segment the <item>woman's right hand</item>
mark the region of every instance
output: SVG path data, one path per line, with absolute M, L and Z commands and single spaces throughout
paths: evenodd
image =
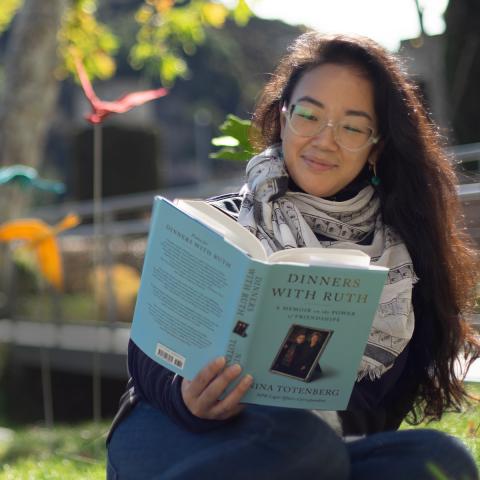
M 230 393 L 224 398 L 220 400 L 219 398 L 231 382 L 238 378 L 241 372 L 241 365 L 235 364 L 225 368 L 226 361 L 224 357 L 219 357 L 202 369 L 192 381 L 182 379 L 181 390 L 182 396 L 185 404 L 192 414 L 200 418 L 215 420 L 225 420 L 234 416 L 241 412 L 245 406 L 239 403 L 241 399 L 251 386 L 253 379 L 251 375 L 246 375 Z

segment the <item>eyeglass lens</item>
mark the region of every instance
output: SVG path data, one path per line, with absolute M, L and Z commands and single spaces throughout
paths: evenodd
M 335 123 L 333 126 L 335 139 L 338 144 L 346 148 L 355 149 L 359 149 L 367 145 L 370 141 L 374 132 L 367 119 L 362 117 L 348 116 Z M 291 106 L 289 118 L 292 130 L 299 136 L 310 137 L 319 133 L 328 125 L 329 121 L 325 113 L 321 109 L 301 104 L 295 104 Z

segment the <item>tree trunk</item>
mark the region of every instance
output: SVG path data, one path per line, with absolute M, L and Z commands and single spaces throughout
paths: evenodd
M 52 0 L 46 1 L 26 0 L 14 23 L 6 54 L 5 67 L 5 87 L 0 105 L 0 167 L 19 163 L 37 168 L 41 165 L 46 138 L 58 95 L 59 85 L 54 73 L 57 63 L 57 35 L 68 0 Z M 25 191 L 20 192 L 16 189 L 2 188 L 0 209 L 0 221 L 15 217 L 22 213 L 28 204 L 28 196 Z

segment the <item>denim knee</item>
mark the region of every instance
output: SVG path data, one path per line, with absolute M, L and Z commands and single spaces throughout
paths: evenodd
M 450 479 L 469 480 L 478 480 L 478 470 L 472 456 L 464 444 L 457 438 L 440 431 L 434 430 L 420 430 L 420 432 L 425 432 L 425 441 L 428 442 L 429 449 L 432 453 L 432 458 L 428 465 L 428 469 L 439 478 L 443 478 L 442 475 Z
M 200 480 L 244 480 L 263 480 L 267 478 L 274 480 L 308 479 L 345 480 L 349 477 L 349 460 L 343 441 L 325 424 L 309 412 L 264 408 L 247 408 L 245 414 L 237 421 L 213 431 L 197 434 L 186 431 L 172 423 L 168 417 L 146 405 L 139 405 L 118 427 L 112 437 L 109 448 L 108 480 L 137 480 L 141 479 L 186 480 L 194 478 Z
M 181 462 L 175 462 L 164 473 L 162 480 L 186 480 L 190 478 L 210 480 L 245 480 L 263 480 L 267 478 L 273 480 L 317 480 L 347 480 L 349 476 L 349 459 L 343 440 L 325 423 L 310 412 L 287 409 L 278 409 L 267 407 L 250 407 L 238 425 L 227 426 L 220 431 L 203 434 L 205 444 L 211 442 L 211 448 L 194 451 L 190 450 Z M 218 435 L 222 436 L 220 442 L 212 440 Z
M 387 478 L 394 480 L 414 479 L 419 480 L 430 480 L 434 478 L 447 478 L 451 480 L 478 480 L 478 473 L 474 460 L 464 445 L 457 439 L 442 432 L 429 429 L 413 429 L 374 434 L 347 444 L 350 457 L 352 480 L 383 480 Z

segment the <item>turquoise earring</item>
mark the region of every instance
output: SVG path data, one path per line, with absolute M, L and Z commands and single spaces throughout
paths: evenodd
M 377 176 L 376 169 L 376 163 L 372 163 L 371 165 L 370 163 L 370 168 L 373 173 L 373 175 L 370 180 L 371 184 L 375 187 L 379 186 L 381 182 L 381 181 L 380 177 Z

